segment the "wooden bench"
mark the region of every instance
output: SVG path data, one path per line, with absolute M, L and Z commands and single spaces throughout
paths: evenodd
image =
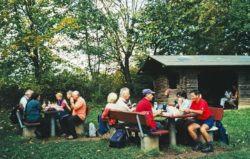
M 223 108 L 215 107 L 209 107 L 209 109 L 211 113 L 211 115 L 214 119 L 214 123 L 217 121 L 221 121 L 223 117 L 224 111 L 224 109 Z M 218 130 L 219 129 L 215 126 L 214 126 L 208 130 L 208 132 L 212 141 L 213 141 L 213 138 L 214 132 Z M 200 141 L 203 143 L 205 143 L 205 140 L 201 134 L 200 136 Z
M 20 128 L 22 128 L 23 132 L 23 136 L 27 138 L 35 137 L 36 135 L 35 136 L 35 131 L 37 126 L 41 124 L 39 123 L 30 123 L 23 121 L 22 116 L 23 115 L 21 115 L 19 110 L 16 111 L 16 116 L 17 116 Z
M 36 137 L 35 133 L 36 127 L 40 125 L 40 123 L 28 123 L 24 121 L 23 120 L 23 124 L 26 126 L 23 128 L 23 136 L 28 138 L 35 137 Z
M 139 132 L 139 136 L 141 141 L 141 149 L 144 151 L 149 151 L 154 149 L 159 150 L 159 136 L 169 133 L 168 132 L 167 130 L 157 130 L 154 132 L 147 132 L 147 133 L 143 131 L 143 127 L 145 127 L 149 128 L 149 126 L 147 122 L 147 117 L 146 112 L 139 113 L 133 112 L 128 112 L 114 111 L 110 111 L 109 113 L 109 117 L 112 119 L 116 119 L 116 120 L 124 122 L 123 125 L 128 129 L 132 131 Z M 129 125 L 134 125 L 138 127 L 132 127 Z
M 90 112 L 90 108 L 88 105 L 86 108 L 86 117 L 84 121 L 84 122 L 80 122 L 79 124 L 75 125 L 75 128 L 77 135 L 83 135 L 84 133 L 84 128 L 83 123 L 84 125 L 85 121 Z

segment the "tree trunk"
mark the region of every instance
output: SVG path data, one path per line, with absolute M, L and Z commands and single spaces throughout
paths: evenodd
M 130 71 L 129 66 L 129 58 L 131 57 L 126 54 L 125 57 L 125 63 L 124 65 L 121 61 L 120 63 L 121 69 L 125 79 L 126 88 L 127 86 L 130 90 L 133 95 L 134 93 L 134 89 L 132 80 Z
M 41 79 L 41 67 L 39 61 L 39 52 L 38 48 L 35 48 L 33 51 L 33 55 L 32 53 L 30 57 L 33 63 L 34 69 L 35 78 L 37 79 L 38 83 L 40 83 Z

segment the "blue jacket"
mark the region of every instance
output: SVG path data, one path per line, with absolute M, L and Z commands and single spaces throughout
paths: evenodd
M 25 121 L 28 122 L 32 123 L 36 122 L 40 122 L 41 116 L 40 111 L 41 113 L 41 105 L 39 101 L 37 100 L 32 99 L 32 100 L 29 101 L 26 106 L 25 113 Z

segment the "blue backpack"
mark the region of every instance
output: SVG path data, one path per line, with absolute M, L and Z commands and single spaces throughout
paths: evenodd
M 216 121 L 216 126 L 218 129 L 218 134 L 215 135 L 217 135 L 217 139 L 221 140 L 222 142 L 228 145 L 229 145 L 229 136 L 226 131 L 226 130 L 223 125 L 221 121 Z
M 117 129 L 116 131 L 112 136 L 110 140 L 110 145 L 108 146 L 115 148 L 121 148 L 125 147 L 127 139 L 127 135 L 125 130 L 123 129 Z
M 100 135 L 102 135 L 108 132 L 109 130 L 110 129 L 108 124 L 104 121 L 103 120 L 101 115 L 99 113 L 98 118 L 98 128 L 99 126 L 98 130 L 97 130 Z

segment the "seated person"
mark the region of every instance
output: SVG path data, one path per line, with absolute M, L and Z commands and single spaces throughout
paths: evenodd
M 192 143 L 192 141 L 188 133 L 187 128 L 188 126 L 192 121 L 188 119 L 176 119 L 176 123 L 177 137 L 177 142 L 182 144 L 186 145 L 190 144 L 190 140 Z M 187 98 L 187 93 L 184 91 L 180 91 L 182 92 L 177 92 L 176 96 L 177 98 L 176 107 L 182 112 L 190 108 L 191 103 Z
M 207 131 L 213 126 L 214 121 L 210 111 L 209 112 L 208 104 L 204 99 L 200 98 L 200 93 L 198 90 L 195 90 L 191 91 L 191 97 L 192 103 L 190 109 L 186 109 L 185 112 L 188 113 L 193 113 L 197 114 L 196 121 L 188 126 L 188 131 L 195 143 L 194 147 L 191 148 L 196 151 L 200 150 L 203 152 L 213 152 L 213 145 L 210 136 Z M 196 134 L 197 129 L 199 129 L 201 134 L 204 138 L 206 142 L 206 145 L 202 145 L 199 140 L 197 133 Z
M 232 94 L 231 90 L 229 89 L 227 89 L 224 94 L 224 98 L 223 96 L 220 101 L 220 105 L 224 108 L 225 107 L 225 103 L 228 102 L 230 102 Z
M 223 108 L 225 108 L 225 104 L 227 103 L 235 108 L 237 107 L 238 100 L 239 94 L 239 92 L 237 88 L 235 87 L 237 86 L 233 86 L 232 89 L 231 91 L 231 89 L 227 89 L 224 94 L 224 96 L 222 99 L 221 97 L 220 104 Z
M 149 120 L 148 118 L 150 125 L 151 132 L 152 131 L 156 131 L 154 130 L 163 128 L 163 126 L 159 123 L 154 121 L 154 116 L 156 116 L 162 113 L 161 111 L 156 111 L 154 115 L 152 111 L 152 106 L 151 102 L 154 96 L 152 95 L 156 93 L 154 92 L 150 89 L 143 89 L 142 92 L 143 96 L 144 96 L 138 103 L 136 107 L 136 112 L 145 112 L 143 111 L 149 112 Z
M 66 125 L 68 118 L 69 117 L 71 113 L 71 109 L 68 104 L 66 100 L 62 98 L 64 97 L 63 96 L 62 93 L 58 93 L 55 95 L 57 100 L 57 104 L 60 108 L 59 112 L 58 112 L 57 116 L 59 120 L 61 127 L 62 131 L 61 129 L 62 136 L 66 136 L 67 132 L 67 128 Z
M 232 88 L 232 93 L 231 100 L 234 104 L 232 105 L 235 106 L 236 109 L 238 109 L 238 105 L 239 97 L 240 93 L 239 95 L 239 89 L 237 88 L 238 87 L 233 85 Z
M 116 103 L 118 109 L 125 112 L 130 112 L 134 111 L 134 107 L 133 109 L 130 101 L 129 99 L 130 97 L 130 90 L 128 88 L 124 87 L 125 88 L 121 88 L 120 92 L 120 96 Z
M 27 104 L 25 110 L 24 117 L 25 115 L 25 121 L 29 123 L 33 123 L 40 122 L 41 118 L 41 108 L 40 99 L 40 95 L 36 93 L 33 93 L 30 100 Z
M 117 99 L 117 94 L 113 92 L 109 93 L 109 94 L 107 98 L 107 103 L 105 107 L 105 109 L 119 110 L 119 107 L 118 108 L 116 103 Z M 120 110 L 121 112 L 122 110 L 123 109 Z
M 70 101 L 70 100 L 72 97 L 72 91 L 70 89 L 69 91 L 67 91 L 66 95 L 66 99 L 69 103 Z
M 190 108 L 191 103 L 187 98 L 187 93 L 184 91 L 180 91 L 182 92 L 179 92 L 176 94 L 177 98 L 177 102 L 176 106 L 179 110 L 184 111 L 185 111 L 185 110 Z
M 67 134 L 68 136 L 69 134 L 68 139 L 73 139 L 77 138 L 77 136 L 75 128 L 76 125 L 84 121 L 86 117 L 86 104 L 85 100 L 81 97 L 79 92 L 77 91 L 73 91 L 72 94 L 72 96 L 70 100 L 72 112 L 72 116 L 69 116 L 68 120 L 67 121 L 67 130 L 68 130 Z
M 118 110 L 119 112 L 119 107 L 117 107 L 116 102 L 117 98 L 117 94 L 113 92 L 109 93 L 109 94 L 107 98 L 107 103 L 104 110 L 101 115 L 98 116 L 98 123 L 99 127 L 97 131 L 100 134 L 98 135 L 102 135 L 109 131 L 109 125 L 113 125 L 117 122 L 116 121 L 109 118 L 108 113 L 109 115 L 109 110 Z
M 48 120 L 41 118 L 41 107 L 40 100 L 41 98 L 39 94 L 35 93 L 33 93 L 31 97 L 31 100 L 27 103 L 25 111 L 25 121 L 29 123 L 36 123 L 40 122 L 40 124 L 41 125 L 37 126 L 35 133 L 37 138 L 42 138 L 49 137 L 49 133 L 50 129 L 49 124 L 49 120 Z
M 27 90 L 25 93 L 25 94 L 20 100 L 18 109 L 20 113 L 20 114 L 22 117 L 23 118 L 24 118 L 24 114 L 26 106 L 31 97 L 31 96 L 33 93 L 33 91 L 31 90 Z

